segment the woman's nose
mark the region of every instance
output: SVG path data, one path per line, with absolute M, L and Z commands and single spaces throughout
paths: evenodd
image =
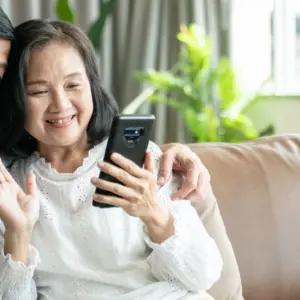
M 51 104 L 52 107 L 59 111 L 63 110 L 72 106 L 72 103 L 70 98 L 69 100 L 69 96 L 64 90 L 60 90 L 53 93 Z

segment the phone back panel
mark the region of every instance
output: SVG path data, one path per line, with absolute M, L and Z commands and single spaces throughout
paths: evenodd
M 114 118 L 111 129 L 104 157 L 104 161 L 108 162 L 114 165 L 110 157 L 112 153 L 116 152 L 129 159 L 139 166 L 142 167 L 144 163 L 145 155 L 151 136 L 155 119 L 154 115 L 119 115 Z M 112 182 L 120 183 L 117 179 L 101 171 L 99 178 L 105 180 Z M 97 188 L 96 193 L 104 195 L 111 195 L 115 196 L 113 193 Z M 108 207 L 112 207 L 110 205 L 103 204 L 93 201 L 93 205 L 103 208 Z

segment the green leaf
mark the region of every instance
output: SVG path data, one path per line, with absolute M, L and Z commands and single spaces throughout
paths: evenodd
M 187 127 L 193 134 L 198 142 L 202 142 L 206 140 L 207 140 L 207 130 L 202 127 L 206 127 L 206 123 L 199 122 L 198 114 L 192 109 L 191 109 L 187 107 L 185 109 L 181 110 L 182 115 L 183 114 Z
M 274 134 L 275 132 L 275 127 L 272 125 L 267 126 L 264 130 L 262 130 L 259 134 L 260 137 L 266 136 L 270 136 Z
M 242 114 L 240 114 L 235 118 L 233 119 L 229 118 L 225 118 L 221 121 L 223 121 L 224 133 L 224 141 L 228 141 L 236 143 L 254 139 L 259 137 L 259 134 L 255 128 L 252 122 L 249 118 Z
M 100 49 L 101 41 L 101 37 L 107 18 L 111 16 L 113 12 L 114 7 L 116 0 L 110 0 L 105 2 L 101 2 L 100 10 L 100 14 L 98 18 L 92 25 L 89 30 L 88 35 L 95 49 L 98 50 Z
M 211 62 L 211 42 L 210 37 L 206 36 L 202 28 L 199 25 L 193 24 L 188 28 L 182 24 L 181 28 L 181 32 L 177 34 L 177 39 L 185 45 L 187 49 L 183 49 L 181 56 L 186 56 L 189 62 L 190 72 L 196 72 L 199 70 L 205 69 L 209 67 Z
M 204 105 L 212 105 L 213 96 L 213 92 L 215 84 L 216 78 L 215 72 L 212 70 L 207 70 L 199 75 L 199 79 L 198 77 L 194 79 L 193 85 L 195 90 L 199 91 L 200 97 L 197 99 Z
M 60 20 L 66 21 L 74 24 L 75 22 L 75 16 L 70 5 L 68 0 L 58 0 L 56 3 L 56 7 L 55 7 L 57 15 Z
M 166 97 L 162 94 L 153 93 L 149 98 L 152 102 L 157 103 L 165 104 L 174 109 L 184 110 L 186 109 L 186 105 L 183 103 L 182 103 L 176 99 L 174 99 Z
M 228 108 L 235 103 L 240 99 L 241 95 L 240 89 L 238 85 L 236 75 L 233 70 L 232 66 L 230 62 L 227 58 L 222 58 L 219 62 L 216 72 L 218 93 L 220 101 L 220 108 L 223 110 Z
M 140 80 L 142 80 L 146 82 L 152 86 L 157 89 L 159 89 L 162 91 L 166 91 L 170 92 L 171 90 L 170 89 L 174 88 L 183 90 L 185 87 L 185 80 L 182 78 L 172 74 L 171 72 L 165 71 L 157 71 L 149 69 L 147 72 L 143 73 L 138 73 L 137 76 Z
M 144 73 L 139 73 L 135 76 L 152 87 L 156 90 L 162 92 L 166 92 L 171 97 L 175 97 L 179 100 L 190 105 L 196 110 L 200 109 L 202 104 L 201 99 L 201 91 L 199 86 L 199 89 L 194 89 L 186 78 L 178 75 L 175 75 L 168 71 L 161 71 L 149 70 Z
M 160 103 L 165 104 L 174 109 L 177 109 L 183 116 L 188 129 L 192 132 L 198 142 L 213 141 L 218 141 L 219 139 L 217 135 L 217 130 L 219 123 L 212 109 L 208 107 L 205 108 L 202 113 L 199 113 L 187 104 L 181 102 L 176 99 L 167 97 L 161 94 L 154 93 L 153 95 L 148 98 L 155 103 Z

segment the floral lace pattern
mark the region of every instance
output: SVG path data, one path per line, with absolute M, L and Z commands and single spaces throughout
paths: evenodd
M 170 197 L 173 191 L 179 187 L 181 178 L 175 176 L 166 184 L 158 190 L 159 200 L 169 204 L 175 221 L 175 235 L 160 244 L 154 244 L 144 230 L 144 225 L 140 219 L 129 216 L 121 208 L 99 209 L 90 205 L 95 188 L 90 184 L 90 178 L 100 174 L 96 163 L 103 158 L 106 141 L 90 150 L 81 167 L 71 174 L 59 173 L 48 163 L 36 153 L 26 160 L 20 160 L 12 166 L 12 175 L 23 188 L 27 171 L 31 168 L 37 177 L 38 196 L 41 204 L 40 217 L 34 229 L 28 267 L 12 260 L 11 257 L 0 253 L 0 298 L 7 300 L 24 300 L 39 299 L 67 300 L 71 299 L 112 300 L 177 300 L 191 292 L 205 291 L 219 278 L 222 266 L 220 255 L 214 241 L 210 238 L 189 201 L 171 201 Z M 157 167 L 161 156 L 161 150 L 151 142 L 148 149 L 153 154 Z M 3 229 L 0 238 L 0 250 L 3 249 Z

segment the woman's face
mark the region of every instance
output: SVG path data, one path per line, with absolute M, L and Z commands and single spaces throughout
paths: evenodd
M 62 147 L 71 146 L 77 143 L 80 143 L 87 138 L 86 130 L 93 112 L 93 104 L 90 84 L 86 72 L 84 64 L 79 54 L 76 49 L 66 43 L 53 42 L 43 48 L 32 51 L 27 70 L 25 80 L 27 95 L 27 107 L 25 129 L 38 141 L 40 146 Z

